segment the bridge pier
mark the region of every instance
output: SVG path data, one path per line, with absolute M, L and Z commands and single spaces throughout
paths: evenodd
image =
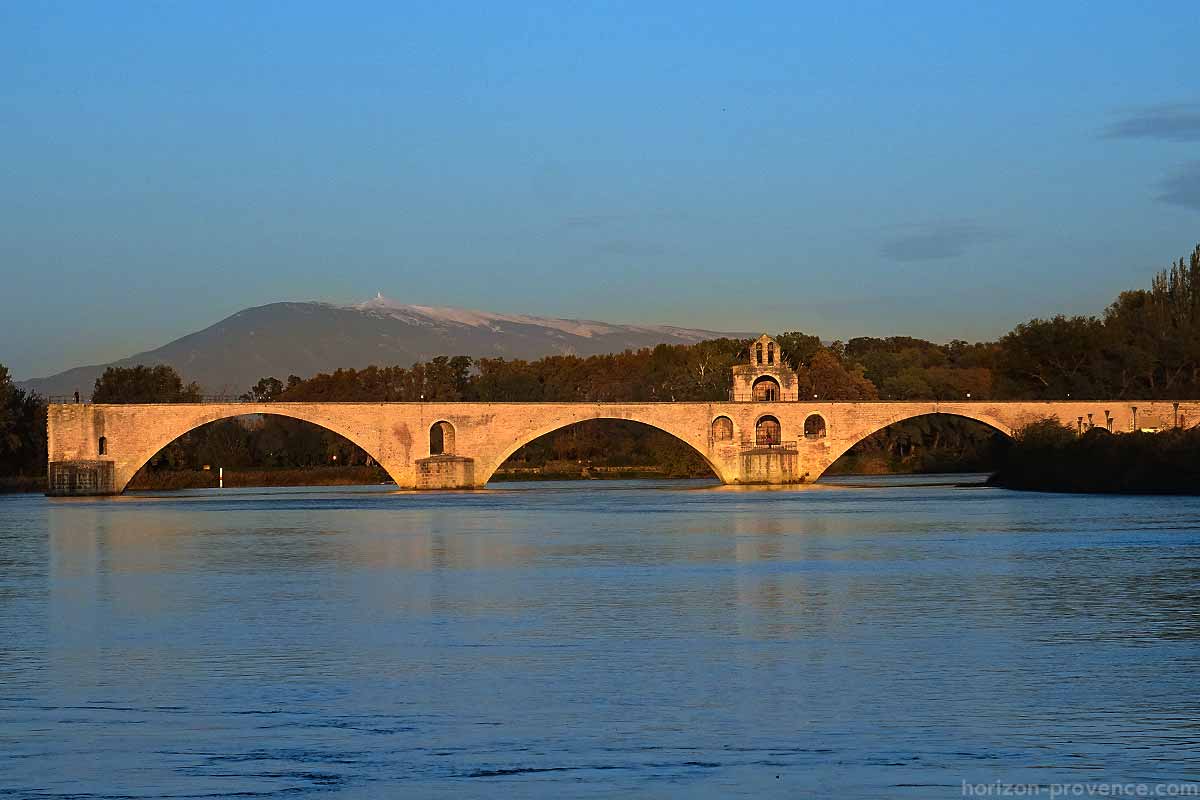
M 802 469 L 799 453 L 794 443 L 790 446 L 784 445 L 772 447 L 754 447 L 743 450 L 739 457 L 740 472 L 735 482 L 745 484 L 755 484 L 778 485 L 804 482 L 805 474 Z
M 436 455 L 428 458 L 416 460 L 417 489 L 466 489 L 475 487 L 475 459 L 452 455 Z
M 72 460 L 68 461 L 53 461 L 48 464 L 47 487 L 46 495 L 51 496 L 98 496 L 119 494 L 122 487 L 116 486 L 114 462 L 109 460 Z

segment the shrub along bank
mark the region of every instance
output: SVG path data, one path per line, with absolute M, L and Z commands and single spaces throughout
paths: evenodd
M 1155 433 L 1142 432 L 1113 434 L 1102 428 L 1095 428 L 1080 436 L 1072 429 L 1050 419 L 1029 425 L 1017 434 L 1016 440 L 1003 456 L 1000 468 L 989 481 L 994 485 L 1015 489 L 1064 492 L 1151 494 L 1200 494 L 1200 428 L 1170 429 Z

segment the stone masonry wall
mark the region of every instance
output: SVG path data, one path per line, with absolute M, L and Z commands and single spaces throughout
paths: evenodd
M 650 424 L 688 443 L 702 455 L 724 483 L 746 482 L 740 454 L 754 443 L 755 422 L 768 413 L 780 421 L 783 442 L 797 442 L 799 475 L 813 481 L 854 443 L 892 423 L 924 414 L 945 412 L 979 420 L 1007 434 L 1029 422 L 1050 416 L 1074 427 L 1102 426 L 1117 432 L 1200 423 L 1200 402 L 1100 401 L 1056 403 L 924 402 L 819 403 L 802 400 L 791 402 L 653 403 L 322 403 L 96 405 L 92 404 L 54 404 L 48 409 L 49 463 L 111 461 L 114 491 L 120 492 L 144 463 L 175 438 L 200 425 L 232 416 L 271 413 L 308 421 L 347 437 L 375 458 L 402 488 L 421 485 L 418 461 L 430 458 L 429 427 L 444 420 L 454 427 L 452 455 L 472 460 L 472 469 L 458 472 L 469 485 L 483 486 L 504 460 L 523 444 L 572 423 L 594 419 L 622 419 Z M 732 441 L 714 441 L 711 422 L 719 415 L 730 417 L 734 427 Z M 804 421 L 811 413 L 823 416 L 827 435 L 818 439 L 804 438 Z M 106 437 L 106 454 L 99 455 L 99 437 Z

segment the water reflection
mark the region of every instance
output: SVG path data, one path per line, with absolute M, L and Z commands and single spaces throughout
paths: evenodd
M 1193 690 L 1200 618 L 1200 501 L 1189 498 L 1064 498 L 933 484 L 892 488 L 870 479 L 855 486 L 757 492 L 690 484 L 510 484 L 485 492 L 429 494 L 368 489 L 195 492 L 90 501 L 0 498 L 0 793 L 97 796 L 224 795 L 233 792 L 487 796 L 514 791 L 547 795 L 657 791 L 664 795 L 960 796 L 961 781 L 1196 779 L 1198 707 Z

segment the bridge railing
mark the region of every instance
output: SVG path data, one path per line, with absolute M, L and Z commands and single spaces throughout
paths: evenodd
M 779 442 L 757 442 L 753 437 L 743 442 L 743 446 L 766 450 L 766 449 L 778 451 L 798 451 L 798 440 L 787 440 Z
M 241 396 L 233 395 L 202 395 L 198 400 L 176 401 L 167 401 L 167 405 L 175 402 L 186 403 L 241 403 L 252 404 L 258 401 Z M 63 404 L 71 405 L 76 404 L 84 405 L 93 403 L 90 399 L 81 397 L 77 399 L 74 395 L 48 395 L 47 403 L 54 405 Z

